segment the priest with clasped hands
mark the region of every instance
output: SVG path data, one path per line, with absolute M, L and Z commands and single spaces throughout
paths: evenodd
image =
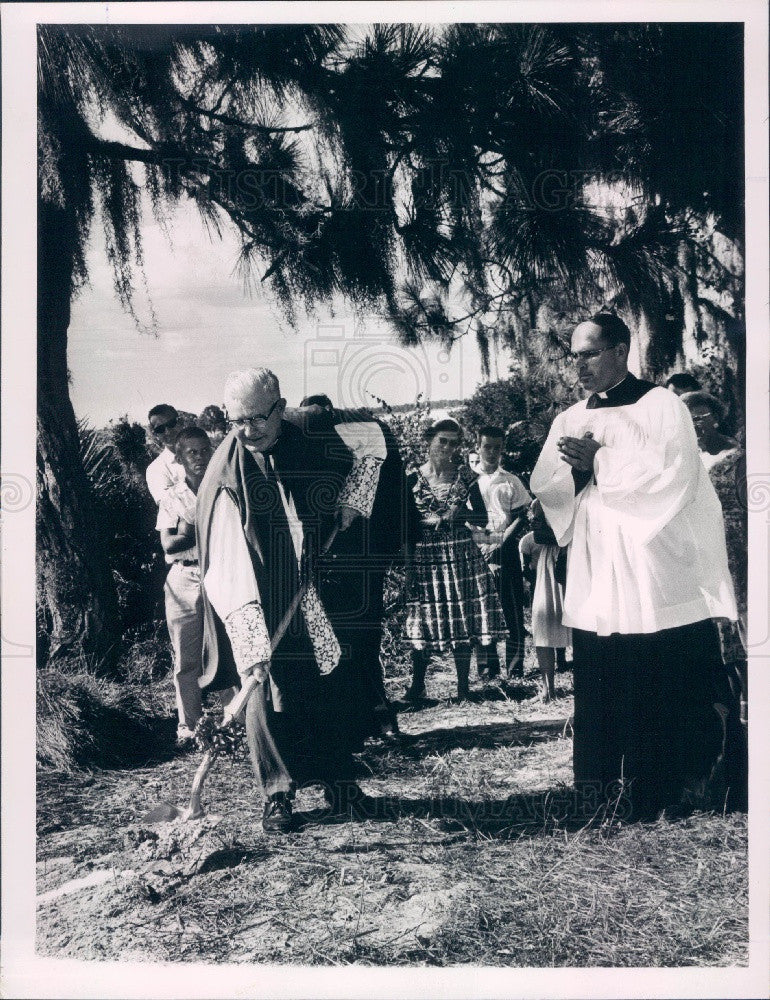
M 574 657 L 574 773 L 577 790 L 584 790 L 586 813 L 594 811 L 596 801 L 618 798 L 618 816 L 653 819 L 664 809 L 675 812 L 705 793 L 716 760 L 723 759 L 728 788 L 713 789 L 713 795 L 741 805 L 745 772 L 741 726 L 721 656 L 715 618 L 736 619 L 736 605 L 727 562 L 723 517 L 718 499 L 700 460 L 694 428 L 686 407 L 677 396 L 628 372 L 630 330 L 616 314 L 602 311 L 574 328 L 570 354 L 587 397 L 556 417 L 529 482 L 561 547 L 569 545 L 563 624 L 572 628 Z

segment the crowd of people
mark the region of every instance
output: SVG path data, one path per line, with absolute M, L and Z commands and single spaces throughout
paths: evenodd
M 165 610 L 173 652 L 179 746 L 191 747 L 202 712 L 202 692 L 216 692 L 225 706 L 247 677 L 257 681 L 244 712 L 250 759 L 264 802 L 263 829 L 270 834 L 292 830 L 294 792 L 311 781 L 322 784 L 330 811 L 348 814 L 360 796 L 352 757 L 368 738 L 399 741 L 396 707 L 388 700 L 380 651 L 384 613 L 383 583 L 395 560 L 406 567 L 404 642 L 411 648 L 412 676 L 402 702 L 418 709 L 425 698 L 431 658 L 452 652 L 459 700 L 469 698 L 472 659 L 483 684 L 504 684 L 524 676 L 526 579 L 531 591 L 531 636 L 546 702 L 555 696 L 555 672 L 571 647 L 574 676 L 574 784 L 593 801 L 624 795 L 625 815 L 643 820 L 694 801 L 717 772 L 737 805 L 745 785 L 746 625 L 745 517 L 734 494 L 742 451 L 721 429 L 723 407 L 686 372 L 671 377 L 666 388 L 635 378 L 626 368 L 631 335 L 619 316 L 602 312 L 574 328 L 571 355 L 587 397 L 556 417 L 526 489 L 520 478 L 501 467 L 506 430 L 485 425 L 471 442 L 455 419 L 439 420 L 426 431 L 426 462 L 406 469 L 391 429 L 367 410 L 337 409 L 327 396 L 312 396 L 289 408 L 274 373 L 262 367 L 230 373 L 223 390 L 229 430 L 216 451 L 202 428 L 182 427 L 176 408 L 164 403 L 149 411 L 149 427 L 161 451 L 146 471 L 147 485 L 158 506 L 157 528 L 166 561 Z M 716 472 L 734 487 L 718 496 L 709 477 Z M 725 530 L 733 541 L 729 566 Z

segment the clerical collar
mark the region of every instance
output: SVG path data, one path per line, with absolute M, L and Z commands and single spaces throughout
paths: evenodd
M 601 393 L 592 393 L 586 402 L 587 409 L 591 409 L 603 407 L 617 407 L 635 403 L 656 386 L 653 383 L 638 379 L 629 371 L 619 383 Z
M 604 391 L 596 393 L 596 394 L 600 399 L 605 400 L 609 398 L 609 394 L 612 393 L 622 385 L 628 379 L 633 377 L 630 372 L 626 372 L 626 373 L 621 380 L 611 387 Z

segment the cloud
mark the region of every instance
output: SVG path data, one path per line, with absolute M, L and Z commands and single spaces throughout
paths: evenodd
M 193 208 L 183 205 L 171 218 L 172 247 L 149 214 L 143 228 L 147 290 L 136 280 L 136 308 L 142 321 L 150 321 L 150 302 L 158 321 L 158 337 L 142 333 L 120 305 L 112 287 L 112 273 L 101 246 L 101 227 L 96 223 L 88 255 L 91 283 L 74 301 L 69 336 L 73 404 L 78 415 L 88 414 L 99 426 L 122 413 L 143 421 L 149 408 L 160 400 L 170 400 L 183 409 L 198 413 L 210 402 L 221 402 L 222 385 L 229 370 L 260 364 L 275 369 L 287 398 L 295 403 L 309 391 L 326 392 L 339 402 L 366 401 L 365 391 L 376 392 L 395 404 L 413 400 L 416 385 L 438 397 L 468 396 L 479 380 L 480 368 L 475 344 L 467 343 L 450 359 L 439 358 L 432 346 L 411 355 L 395 345 L 389 325 L 378 316 L 363 318 L 339 301 L 316 317 L 301 319 L 298 330 L 292 330 L 269 296 L 247 295 L 233 270 L 239 242 L 228 230 L 221 240 L 210 240 Z M 344 372 L 313 362 L 313 345 L 335 349 L 345 364 Z

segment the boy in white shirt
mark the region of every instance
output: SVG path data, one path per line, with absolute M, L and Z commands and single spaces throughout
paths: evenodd
M 473 528 L 473 534 L 494 576 L 510 636 L 505 658 L 509 676 L 521 676 L 523 672 L 524 642 L 523 603 L 524 597 L 522 573 L 517 541 L 514 536 L 517 529 L 524 521 L 531 497 L 518 477 L 500 466 L 505 435 L 502 428 L 490 425 L 480 429 L 477 441 L 478 463 L 474 470 L 479 475 L 478 484 L 489 518 L 485 529 Z M 495 653 L 488 658 L 485 649 L 479 646 L 477 664 L 480 676 L 491 678 L 500 673 L 500 665 Z
M 182 429 L 176 439 L 176 457 L 184 475 L 182 480 L 171 485 L 160 494 L 156 526 L 169 570 L 164 589 L 166 618 L 174 655 L 174 678 L 178 719 L 177 742 L 180 747 L 191 745 L 195 727 L 202 714 L 201 691 L 198 682 L 202 672 L 203 610 L 195 529 L 196 495 L 212 454 L 212 448 L 206 432 L 196 426 Z

